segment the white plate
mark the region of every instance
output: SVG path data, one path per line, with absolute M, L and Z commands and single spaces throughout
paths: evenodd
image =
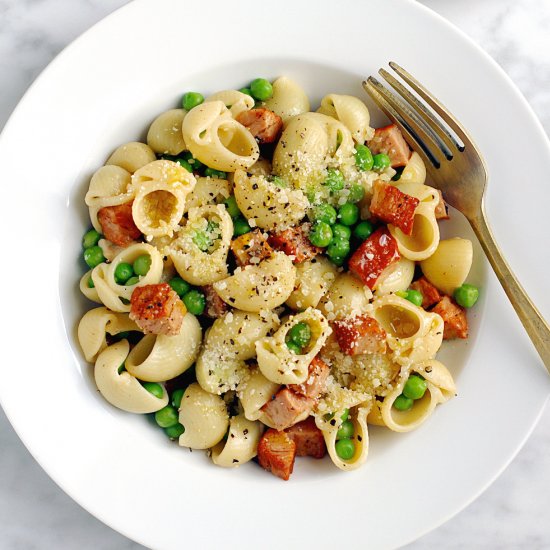
M 550 173 L 550 150 L 542 129 L 522 97 L 498 67 L 470 41 L 438 16 L 412 1 L 392 0 L 305 3 L 280 0 L 271 7 L 247 1 L 227 3 L 219 0 L 193 6 L 176 0 L 138 1 L 122 8 L 86 33 L 56 59 L 31 88 L 6 126 L 0 142 L 2 193 L 2 254 L 3 356 L 0 366 L 2 405 L 24 443 L 50 476 L 73 498 L 107 524 L 143 544 L 162 550 L 185 547 L 278 548 L 282 538 L 288 546 L 389 548 L 404 544 L 442 523 L 476 497 L 507 465 L 530 433 L 550 392 L 550 380 L 480 253 L 470 279 L 482 285 L 482 301 L 471 316 L 472 336 L 467 343 L 447 344 L 443 356 L 456 378 L 459 396 L 440 408 L 422 428 L 405 436 L 372 429 L 371 455 L 365 467 L 347 475 L 333 468 L 328 461 L 299 460 L 290 483 L 284 483 L 252 464 L 232 472 L 212 466 L 202 452 L 190 453 L 169 442 L 143 418 L 115 411 L 98 395 L 75 341 L 75 323 L 87 305 L 78 292 L 80 237 L 88 223 L 82 201 L 89 177 L 117 144 L 142 137 L 154 115 L 176 104 L 182 92 L 190 89 L 208 92 L 243 85 L 256 76 L 275 77 L 284 73 L 298 80 L 316 102 L 327 91 L 350 93 L 365 97 L 360 80 L 395 59 L 443 100 L 473 134 L 488 163 L 491 178 L 487 201 L 489 217 L 506 255 L 543 313 L 550 318 L 550 305 L 546 274 L 549 270 L 547 211 L 550 189 L 544 175 Z M 463 221 L 457 215 L 446 227 L 452 233 L 469 234 Z

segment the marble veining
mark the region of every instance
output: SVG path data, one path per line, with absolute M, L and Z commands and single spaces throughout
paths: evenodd
M 411 550 L 454 549 L 544 550 L 550 548 L 550 523 L 548 511 L 550 477 L 550 407 L 547 407 L 538 426 L 517 458 L 491 487 L 471 505 L 445 524 L 407 547 Z M 73 550 L 135 550 L 143 548 L 105 526 L 81 508 L 60 490 L 40 468 L 21 443 L 0 409 L 0 550 Z M 517 84 L 550 134 L 550 1 L 543 0 L 422 0 L 425 4 L 456 24 L 492 55 Z M 124 0 L 0 0 L 0 73 L 2 80 L 0 99 L 0 129 L 26 89 L 51 60 L 73 39 L 110 12 L 125 4 Z

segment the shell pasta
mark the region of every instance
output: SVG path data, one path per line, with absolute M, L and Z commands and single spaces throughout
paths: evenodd
M 397 433 L 415 430 L 457 393 L 452 371 L 436 358 L 445 340 L 468 338 L 467 309 L 475 306 L 480 289 L 467 282 L 473 259 L 472 242 L 460 237 L 440 239 L 439 224 L 450 217 L 441 193 L 431 185 L 421 156 L 411 149 L 396 125 L 372 128 L 370 111 L 361 98 L 329 90 L 315 106 L 299 83 L 283 75 L 272 82 L 258 77 L 242 87 L 206 93 L 186 91 L 179 105 L 169 105 L 143 122 L 146 141 L 122 143 L 92 175 L 85 197 L 91 223 L 82 240 L 85 269 L 76 284 L 90 305 L 79 321 L 76 334 L 84 359 L 93 366 L 93 379 L 107 406 L 129 413 L 151 414 L 169 439 L 186 448 L 206 450 L 214 465 L 233 469 L 253 460 L 279 478 L 289 480 L 297 456 L 327 457 L 341 472 L 361 468 L 377 438 L 369 435 L 369 424 Z

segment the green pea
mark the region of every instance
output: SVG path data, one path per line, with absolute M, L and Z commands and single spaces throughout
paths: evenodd
M 393 404 L 393 407 L 400 411 L 406 411 L 410 410 L 413 406 L 414 402 L 413 400 L 401 394 L 395 400 Z
M 126 281 L 125 286 L 132 286 L 138 283 L 139 281 L 139 277 L 135 276 L 134 276 L 132 277 L 131 277 Z
M 302 348 L 294 342 L 290 340 L 286 342 L 286 344 L 287 348 L 292 352 L 297 355 L 301 355 L 302 353 Z
M 355 155 L 355 163 L 359 170 L 363 171 L 367 171 L 373 169 L 373 156 L 369 148 L 362 144 L 356 144 L 355 147 L 356 152 Z
M 338 218 L 343 225 L 349 226 L 353 225 L 358 221 L 359 217 L 359 208 L 355 204 L 347 203 L 342 205 L 339 209 L 338 214 Z
M 371 235 L 374 230 L 372 222 L 365 220 L 356 225 L 353 231 L 353 235 L 357 238 L 363 241 L 367 239 Z
M 188 311 L 194 315 L 198 315 L 202 314 L 205 308 L 206 302 L 205 297 L 203 293 L 195 289 L 193 289 L 186 293 L 183 297 L 183 301 Z
M 346 419 L 342 424 L 338 430 L 336 436 L 336 440 L 344 439 L 348 439 L 352 437 L 354 433 L 354 426 L 352 421 Z
M 125 284 L 127 280 L 131 278 L 134 274 L 133 267 L 128 263 L 123 262 L 118 264 L 115 270 L 114 276 L 117 284 L 121 285 Z
M 271 83 L 267 80 L 263 78 L 257 78 L 251 82 L 250 87 L 251 94 L 255 99 L 260 101 L 264 101 L 272 97 L 273 93 L 273 88 Z
M 422 293 L 417 290 L 413 289 L 410 289 L 406 291 L 406 293 L 405 298 L 409 301 L 415 305 L 420 307 L 421 306 L 423 301 L 423 297 Z
M 341 239 L 348 240 L 352 237 L 351 236 L 352 233 L 350 228 L 344 225 L 340 224 L 333 224 L 332 229 L 333 235 L 335 239 Z
M 251 92 L 250 88 L 245 87 L 238 90 L 240 91 L 240 92 L 250 96 L 252 96 L 252 92 Z
M 363 186 L 362 186 L 358 184 L 354 184 L 350 186 L 349 190 L 348 201 L 351 203 L 356 203 L 360 201 L 364 198 L 365 192 Z
M 247 221 L 243 216 L 240 216 L 235 219 L 233 223 L 234 227 L 234 236 L 239 236 L 247 233 L 251 231 L 251 228 Z
M 92 229 L 84 234 L 82 245 L 85 249 L 96 246 L 102 236 L 99 232 L 94 229 Z
M 340 171 L 332 168 L 329 168 L 327 172 L 327 176 L 323 184 L 329 188 L 331 192 L 335 192 L 343 189 L 345 182 L 344 178 Z
M 296 324 L 289 330 L 288 335 L 289 339 L 301 348 L 302 348 L 308 345 L 311 339 L 311 331 L 310 326 L 304 322 L 300 322 Z
M 119 341 L 123 339 L 128 339 L 130 335 L 130 331 L 122 331 L 113 336 L 117 340 L 115 341 Z
M 188 292 L 192 288 L 189 284 L 180 277 L 173 277 L 169 282 L 170 287 L 181 297 Z
M 383 153 L 381 153 L 373 156 L 373 164 L 372 169 L 375 171 L 381 172 L 390 166 L 391 162 L 389 156 Z
M 278 176 L 271 176 L 270 181 L 280 188 L 286 188 L 288 187 L 288 183 L 282 177 Z
M 87 281 L 87 287 L 90 288 L 95 288 L 95 285 L 91 276 L 90 276 Z
M 180 153 L 180 157 L 187 161 L 192 167 L 193 171 L 197 171 L 201 169 L 204 165 L 202 162 L 192 156 L 194 155 L 188 151 Z
M 182 158 L 178 158 L 176 162 L 186 169 L 189 172 L 193 172 L 193 168 L 190 163 L 186 160 Z
M 164 393 L 163 388 L 160 384 L 151 382 L 143 382 L 142 385 L 147 391 L 156 397 L 160 399 L 164 396 Z
M 175 425 L 179 423 L 178 413 L 176 409 L 172 405 L 168 405 L 155 413 L 155 419 L 158 425 L 162 428 L 167 428 Z
M 340 458 L 343 460 L 348 460 L 352 459 L 355 453 L 355 443 L 350 439 L 341 439 L 335 442 L 335 449 L 338 456 Z
M 178 439 L 185 431 L 185 429 L 183 425 L 179 423 L 175 425 L 164 429 L 165 434 L 172 440 Z
M 239 217 L 241 213 L 236 201 L 236 199 L 234 195 L 230 195 L 224 202 L 225 205 L 228 213 L 231 217 L 233 219 Z
M 349 417 L 350 412 L 349 409 L 350 408 L 345 408 L 341 416 L 340 417 L 342 421 L 346 421 Z
M 479 297 L 479 289 L 473 285 L 465 283 L 460 287 L 455 290 L 453 294 L 454 298 L 459 305 L 466 308 L 469 308 L 475 305 Z
M 203 95 L 197 92 L 188 92 L 183 95 L 182 100 L 182 108 L 188 111 L 204 102 L 204 98 Z
M 134 273 L 139 276 L 145 276 L 148 272 L 150 268 L 151 264 L 151 258 L 149 254 L 140 255 L 134 262 L 133 267 Z
M 414 400 L 421 399 L 424 395 L 427 388 L 427 383 L 422 377 L 412 373 L 409 377 L 403 388 L 403 394 L 406 398 Z
M 105 258 L 103 254 L 103 250 L 97 245 L 88 248 L 84 250 L 84 259 L 86 263 L 90 268 L 94 268 L 105 261 Z
M 333 233 L 330 225 L 324 222 L 316 222 L 313 226 L 309 234 L 309 239 L 311 243 L 315 246 L 322 247 L 327 247 L 331 242 L 333 237 Z
M 172 393 L 171 400 L 171 404 L 177 409 L 179 409 L 183 395 L 185 390 L 183 389 L 177 389 Z
M 207 167 L 204 172 L 204 175 L 207 177 L 222 179 L 227 179 L 227 173 L 222 171 L 216 170 L 209 167 Z
M 337 265 L 341 266 L 346 258 L 350 251 L 350 244 L 349 240 L 335 238 L 330 244 L 327 249 L 327 254 L 330 260 Z
M 202 252 L 206 252 L 212 244 L 212 242 L 207 232 L 205 231 L 196 231 L 192 239 L 194 243 Z
M 337 213 L 335 209 L 329 204 L 323 203 L 313 208 L 310 213 L 310 218 L 314 221 L 323 222 L 333 226 L 336 223 Z

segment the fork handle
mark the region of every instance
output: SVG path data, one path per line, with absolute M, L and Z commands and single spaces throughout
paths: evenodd
M 472 227 L 492 267 L 504 290 L 547 369 L 550 374 L 550 327 L 528 296 L 502 255 L 488 224 L 482 207 L 478 215 L 469 220 Z

